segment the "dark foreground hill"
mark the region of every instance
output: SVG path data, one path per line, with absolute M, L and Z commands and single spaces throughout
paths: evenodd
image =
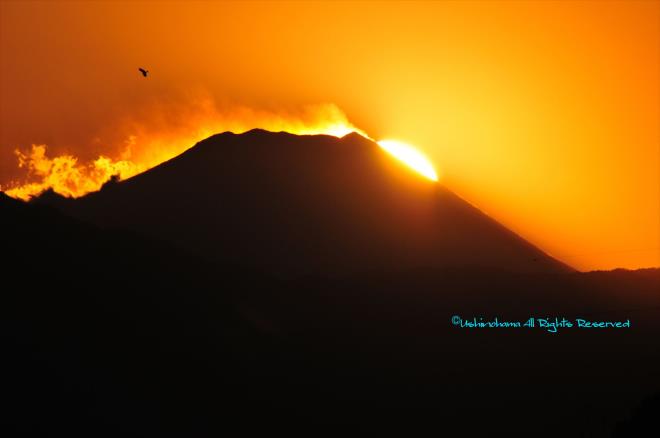
M 76 200 L 65 200 L 51 194 L 35 201 L 56 205 L 69 215 L 100 226 L 122 228 L 170 242 L 193 253 L 214 261 L 230 261 L 259 267 L 274 273 L 327 274 L 423 268 L 495 268 L 518 272 L 563 272 L 571 269 L 551 258 L 440 185 L 429 181 L 400 164 L 373 142 L 354 133 L 341 138 L 323 135 L 305 136 L 255 130 L 242 134 L 223 133 L 206 139 L 179 156 L 127 181 L 107 185 L 105 189 Z
M 474 436 L 484 433 L 545 436 L 636 436 L 657 415 L 660 378 L 658 270 L 523 275 L 491 270 L 404 270 L 345 276 L 272 277 L 250 269 L 206 261 L 161 241 L 112 228 L 104 229 L 69 218 L 49 207 L 20 203 L 0 194 L 0 224 L 3 254 L 1 307 L 3 428 L 12 436 L 211 436 L 259 430 L 318 435 L 340 426 L 334 433 L 394 431 L 413 435 L 418 430 Z M 510 321 L 530 318 L 585 318 L 598 321 L 631 319 L 632 329 L 559 330 L 558 334 L 538 329 L 462 329 L 451 324 L 453 315 Z

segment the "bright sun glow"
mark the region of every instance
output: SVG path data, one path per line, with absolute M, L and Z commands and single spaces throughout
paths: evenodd
M 377 142 L 379 146 L 411 168 L 422 175 L 434 181 L 438 181 L 438 177 L 434 168 L 429 159 L 417 149 L 410 145 L 396 140 L 381 140 Z

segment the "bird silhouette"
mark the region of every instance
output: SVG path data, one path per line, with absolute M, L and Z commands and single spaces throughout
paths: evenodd
M 139 70 L 144 77 L 147 77 L 148 72 L 149 71 L 142 68 L 137 69 Z

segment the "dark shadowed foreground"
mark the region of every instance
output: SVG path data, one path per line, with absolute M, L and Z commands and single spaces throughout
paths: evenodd
M 439 431 L 461 430 L 468 434 L 492 430 L 545 435 L 560 431 L 571 437 L 586 432 L 605 437 L 618 424 L 619 430 L 632 430 L 637 423 L 631 412 L 658 388 L 658 270 L 581 274 L 515 275 L 492 272 L 396 272 L 339 278 L 311 277 L 282 279 L 234 266 L 218 266 L 196 259 L 168 245 L 123 232 L 105 231 L 65 218 L 50 208 L 26 205 L 5 198 L 0 201 L 5 280 L 2 295 L 3 376 L 2 397 L 9 404 L 3 415 L 23 435 L 51 436 L 62 432 L 95 436 L 140 435 L 214 436 L 232 427 L 295 430 L 349 423 L 375 430 L 396 427 L 408 430 L 427 425 Z M 561 331 L 553 334 L 542 330 L 504 329 L 458 329 L 449 322 L 453 314 L 516 319 L 531 315 L 572 317 L 589 314 L 595 319 L 631 319 L 634 327 L 628 330 Z M 658 408 L 657 398 L 640 405 L 637 416 L 654 418 Z
M 217 198 L 234 209 L 233 218 L 245 217 L 244 225 L 217 231 L 203 212 L 208 210 L 223 228 L 230 225 L 213 196 L 185 193 L 193 200 L 187 207 L 170 179 L 149 173 L 77 201 L 54 199 L 27 204 L 0 195 L 0 222 L 3 252 L 1 310 L 3 422 L 18 436 L 218 436 L 235 431 L 279 431 L 315 436 L 324 432 L 372 434 L 395 431 L 406 437 L 421 429 L 436 435 L 494 433 L 515 436 L 654 436 L 647 426 L 657 427 L 660 359 L 659 270 L 575 273 L 441 189 L 434 189 L 451 214 L 437 217 L 433 199 L 411 179 L 406 184 L 415 196 L 402 195 L 386 200 L 359 194 L 360 202 L 341 199 L 333 184 L 327 187 L 325 199 L 340 204 L 342 216 L 335 212 L 330 221 L 303 189 L 291 188 L 299 201 L 295 210 L 326 232 L 348 232 L 331 238 L 294 226 L 271 196 L 254 198 L 258 191 L 244 182 L 232 190 L 216 182 Z M 458 249 L 458 265 L 418 238 L 398 268 L 395 257 L 374 253 L 375 262 L 359 260 L 365 250 L 376 251 L 381 237 L 387 250 L 411 243 L 384 236 L 398 221 L 408 225 L 440 222 L 453 225 L 454 237 L 435 236 L 432 240 L 446 250 L 464 245 L 479 253 L 476 265 Z M 540 328 L 461 328 L 452 324 L 452 317 L 525 322 L 529 317 L 632 322 L 629 329 L 559 329 L 556 334 Z M 361 236 L 344 214 L 355 214 L 355 224 L 369 224 L 374 205 L 398 217 Z M 424 214 L 411 218 L 396 212 L 402 201 L 416 208 L 432 205 Z M 173 161 L 151 172 L 180 175 L 187 161 Z M 330 252 L 305 262 L 305 246 L 314 244 Z M 271 231 L 261 229 L 272 217 L 259 219 L 257 198 L 274 219 Z M 273 182 L 281 179 L 262 175 L 289 205 L 291 195 Z M 322 185 L 315 176 L 305 180 L 307 185 Z M 207 233 L 213 246 L 198 242 Z M 242 204 L 234 190 L 252 203 Z M 153 220 L 153 229 L 141 229 Z

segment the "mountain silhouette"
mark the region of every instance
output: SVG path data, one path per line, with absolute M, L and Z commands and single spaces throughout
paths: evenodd
M 34 201 L 55 205 L 71 216 L 104 227 L 121 228 L 171 242 L 192 253 L 214 261 L 227 261 L 258 267 L 278 274 L 338 274 L 395 269 L 436 268 L 472 268 L 501 269 L 516 272 L 566 272 L 572 269 L 545 254 L 441 185 L 427 180 L 394 159 L 374 142 L 355 133 L 339 138 L 323 135 L 301 136 L 255 129 L 244 134 L 222 133 L 203 140 L 179 156 L 126 181 L 109 183 L 100 191 L 75 200 L 62 198 L 50 192 Z
M 370 431 L 454 430 L 471 437 L 496 431 L 515 436 L 530 433 L 554 437 L 569 430 L 584 436 L 634 436 L 657 416 L 658 404 L 652 394 L 660 393 L 660 351 L 653 346 L 660 333 L 659 269 L 580 273 L 551 258 L 446 189 L 411 172 L 369 140 L 354 133 L 345 137 L 303 136 L 254 130 L 240 135 L 225 133 L 208 138 L 179 156 L 129 180 L 110 179 L 99 192 L 71 200 L 49 191 L 27 204 L 0 193 L 0 227 L 3 231 L 3 273 L 7 287 L 0 296 L 4 365 L 3 395 L 12 427 L 28 436 L 57 432 L 99 436 L 219 436 L 231 427 L 309 431 L 334 426 L 345 432 L 345 424 L 368 427 Z M 562 328 L 555 332 L 540 327 L 540 320 L 631 321 L 630 330 Z M 453 318 L 469 321 L 537 321 L 538 327 L 490 329 L 458 327 Z

